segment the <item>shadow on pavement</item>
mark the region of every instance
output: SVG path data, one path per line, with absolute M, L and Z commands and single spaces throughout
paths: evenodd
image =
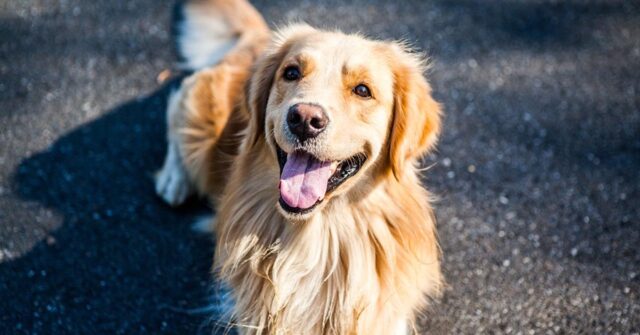
M 61 215 L 65 223 L 23 256 L 0 264 L 0 277 L 8 281 L 0 284 L 0 300 L 12 302 L 13 309 L 5 311 L 0 319 L 5 325 L 11 326 L 10 333 L 84 333 L 151 333 L 195 333 L 205 325 L 205 315 L 187 312 L 205 305 L 208 292 L 213 245 L 209 239 L 191 232 L 189 225 L 196 212 L 206 212 L 206 206 L 194 202 L 178 210 L 167 208 L 153 193 L 152 174 L 161 164 L 165 142 L 164 115 L 166 96 L 169 90 L 168 85 L 143 99 L 129 102 L 118 107 L 96 120 L 81 126 L 58 140 L 47 150 L 25 159 L 13 175 L 14 192 L 25 200 L 37 202 Z

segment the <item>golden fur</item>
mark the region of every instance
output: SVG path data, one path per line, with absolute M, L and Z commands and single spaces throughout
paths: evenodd
M 418 311 L 440 292 L 442 285 L 435 222 L 427 191 L 421 185 L 417 168 L 418 159 L 433 147 L 440 129 L 440 106 L 432 99 L 430 86 L 423 76 L 424 60 L 399 43 L 369 40 L 360 36 L 319 30 L 303 25 L 293 25 L 277 32 L 269 43 L 269 30 L 257 13 L 243 17 L 241 40 L 219 63 L 186 79 L 178 93 L 177 109 L 169 114 L 170 141 L 175 140 L 190 181 L 201 194 L 211 197 L 217 209 L 215 270 L 230 288 L 235 302 L 231 314 L 239 332 L 246 334 L 406 334 Z M 362 151 L 368 158 L 359 172 L 326 196 L 320 205 L 310 213 L 301 216 L 287 213 L 278 205 L 280 172 L 275 150 L 276 145 L 286 151 L 293 150 L 282 121 L 287 108 L 297 101 L 310 101 L 324 105 L 332 117 L 332 126 L 310 150 L 317 158 L 339 160 Z M 304 80 L 297 85 L 282 81 L 280 77 L 284 67 L 294 63 L 302 69 Z M 373 99 L 364 100 L 352 94 L 352 86 L 365 81 L 372 90 Z M 219 1 L 209 1 L 208 5 L 215 9 Z

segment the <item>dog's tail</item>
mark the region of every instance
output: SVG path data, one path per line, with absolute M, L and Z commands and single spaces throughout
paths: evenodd
M 263 18 L 253 6 L 247 0 L 183 0 L 176 5 L 174 13 L 174 32 L 181 69 L 189 71 L 193 71 L 217 64 L 228 54 L 237 49 L 242 49 L 255 45 L 257 40 L 262 40 L 269 35 L 269 29 Z

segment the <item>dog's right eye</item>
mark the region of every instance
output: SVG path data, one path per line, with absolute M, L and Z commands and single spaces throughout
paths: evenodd
M 299 67 L 295 66 L 287 66 L 284 71 L 283 78 L 288 81 L 292 81 L 299 80 L 301 77 L 301 73 Z

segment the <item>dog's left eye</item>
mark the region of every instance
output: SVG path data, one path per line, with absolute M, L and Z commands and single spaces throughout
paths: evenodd
M 288 81 L 294 81 L 300 79 L 302 75 L 301 74 L 300 69 L 296 66 L 289 66 L 285 68 L 283 75 L 284 79 Z
M 362 84 L 358 85 L 353 89 L 353 91 L 354 93 L 359 96 L 363 98 L 371 98 L 371 94 L 369 89 L 366 85 Z

